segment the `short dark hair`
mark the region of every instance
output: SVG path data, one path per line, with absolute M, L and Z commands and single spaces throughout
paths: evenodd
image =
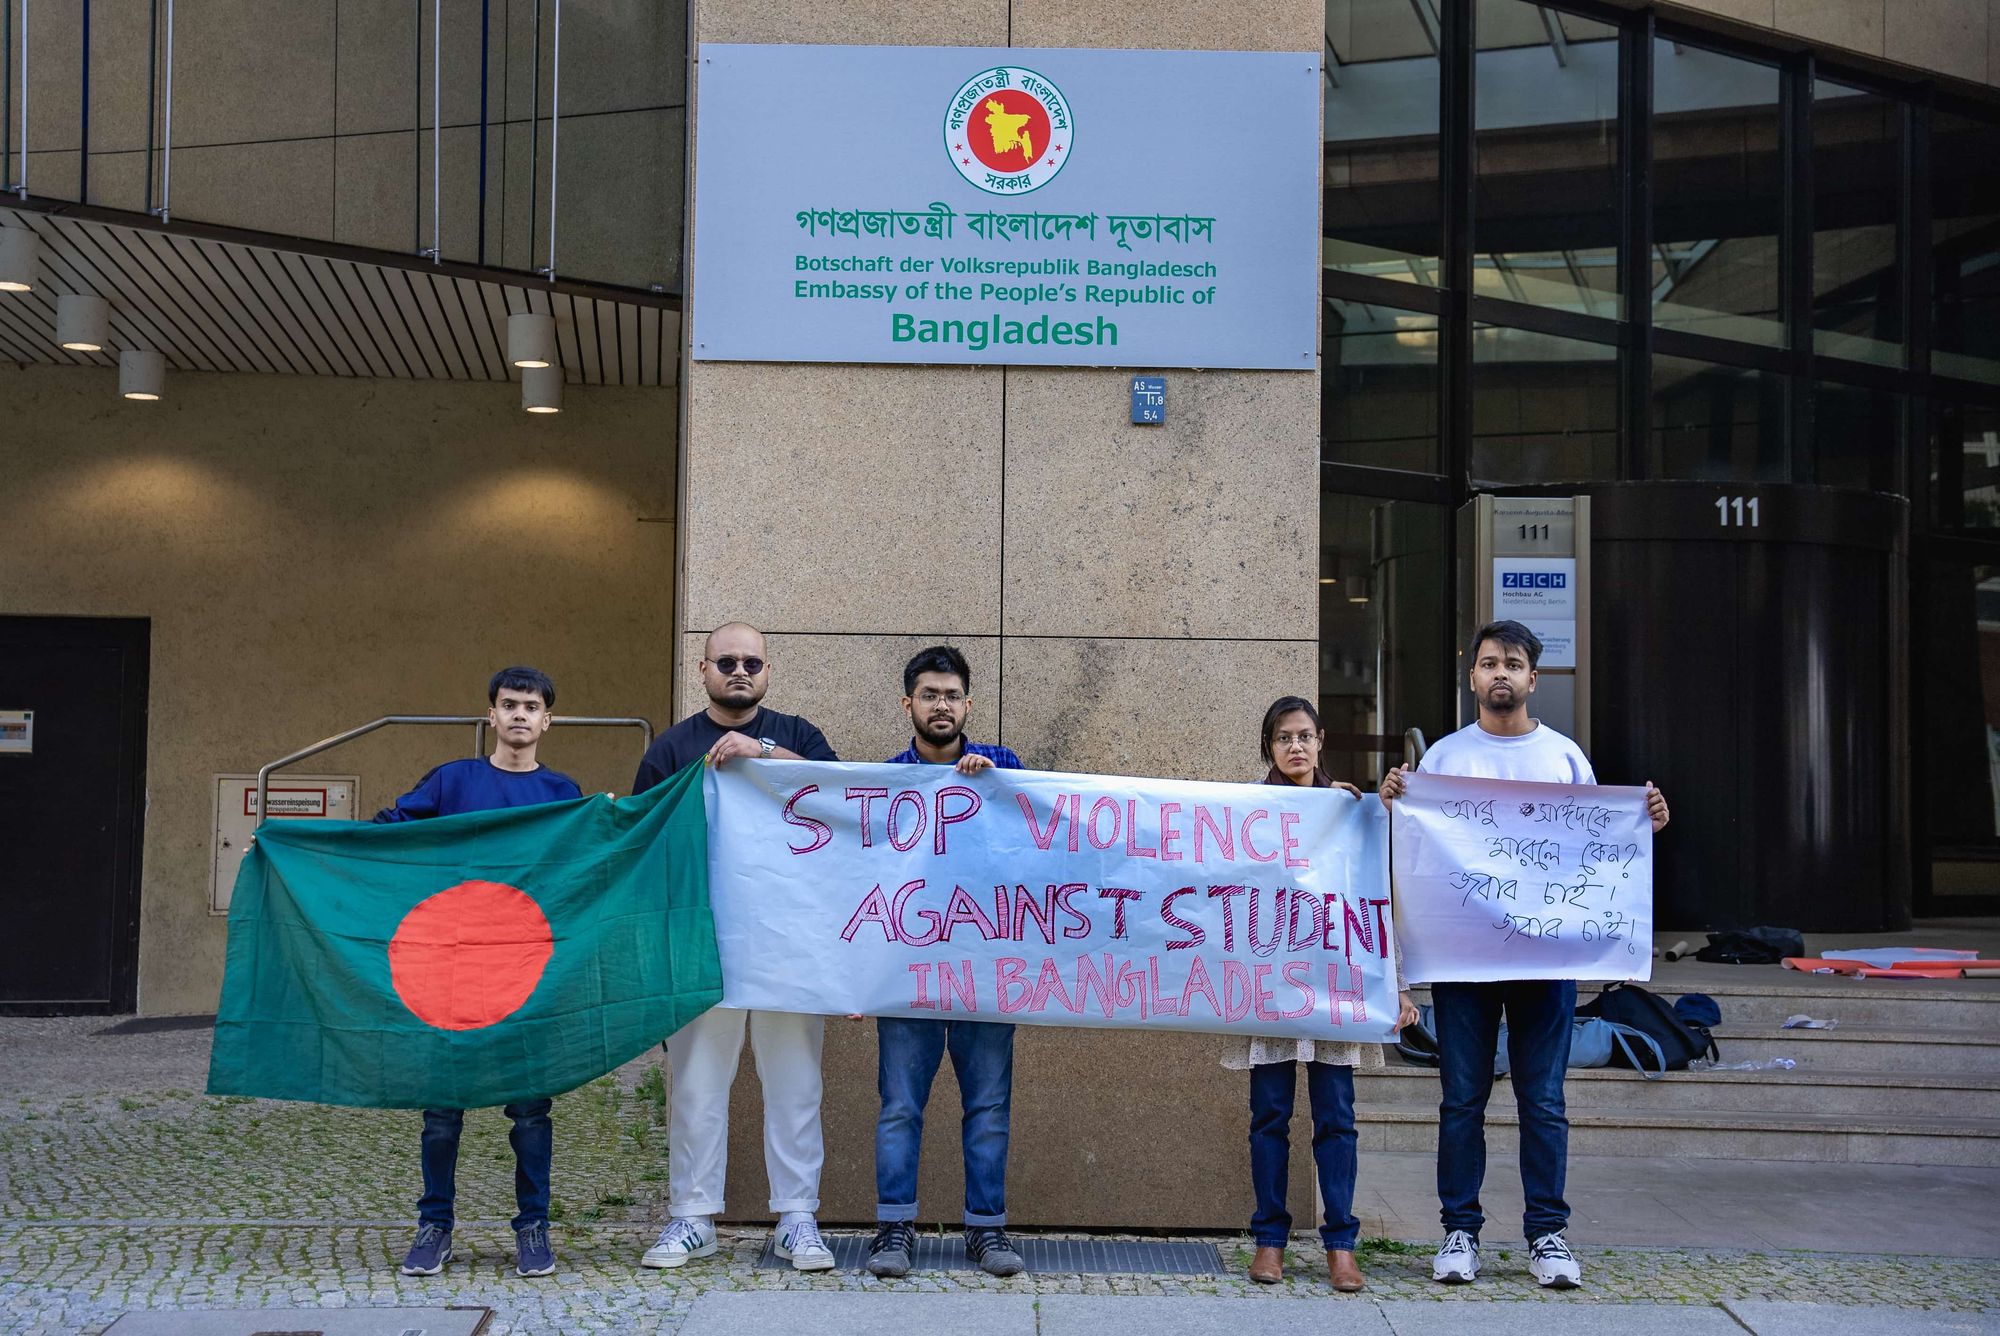
M 954 674 L 960 678 L 963 690 L 969 695 L 971 688 L 970 669 L 964 656 L 957 648 L 947 645 L 937 645 L 920 650 L 906 665 L 903 675 L 903 695 L 913 697 L 918 676 L 927 672 Z
M 1305 698 L 1294 695 L 1279 697 L 1266 711 L 1261 729 L 1260 746 L 1263 758 L 1269 764 L 1275 764 L 1272 748 L 1272 739 L 1279 720 L 1291 713 L 1303 711 L 1309 718 L 1315 731 L 1324 731 L 1321 719 L 1314 705 Z
M 1523 623 L 1513 620 L 1504 620 L 1485 624 L 1474 636 L 1468 648 L 1468 655 L 1471 661 L 1477 663 L 1480 645 L 1490 640 L 1521 650 L 1526 654 L 1532 671 L 1536 669 L 1544 647 L 1539 638 Z
M 497 697 L 502 688 L 520 691 L 534 691 L 540 695 L 546 709 L 553 709 L 556 699 L 555 685 L 546 674 L 535 668 L 517 665 L 505 668 L 494 674 L 489 683 L 489 704 L 497 704 Z

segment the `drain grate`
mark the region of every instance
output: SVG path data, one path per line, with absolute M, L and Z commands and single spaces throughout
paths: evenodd
M 1182 1241 L 1055 1238 L 1014 1235 L 1014 1241 L 1032 1274 L 1118 1274 L 1223 1275 L 1228 1273 L 1214 1244 Z M 955 1232 L 949 1235 L 919 1234 L 913 1259 L 912 1271 L 970 1272 L 978 1269 L 965 1255 L 962 1237 Z M 829 1233 L 823 1237 L 833 1252 L 838 1270 L 862 1270 L 872 1234 Z M 755 1267 L 761 1270 L 789 1269 L 790 1262 L 775 1256 L 775 1236 L 768 1239 Z

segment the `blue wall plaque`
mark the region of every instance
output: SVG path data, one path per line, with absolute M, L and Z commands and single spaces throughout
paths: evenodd
M 1165 416 L 1165 400 L 1166 380 L 1165 376 L 1133 376 L 1131 383 L 1131 421 L 1135 424 L 1163 424 Z

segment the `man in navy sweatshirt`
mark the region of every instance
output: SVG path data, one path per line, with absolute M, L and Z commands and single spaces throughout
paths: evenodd
M 556 690 L 550 678 L 536 669 L 516 666 L 495 673 L 489 684 L 489 723 L 497 736 L 493 755 L 446 762 L 427 773 L 413 789 L 373 817 L 380 824 L 580 798 L 580 787 L 569 777 L 540 764 L 535 754 L 551 722 Z M 552 1156 L 551 1100 L 546 1098 L 505 1106 L 504 1113 L 513 1121 L 509 1140 L 515 1153 L 517 1274 L 525 1277 L 551 1274 L 556 1264 L 547 1234 Z M 464 1114 L 462 1109 L 424 1110 L 421 1160 L 424 1185 L 417 1235 L 400 1268 L 404 1275 L 435 1275 L 450 1261 L 454 1218 L 455 1172 Z

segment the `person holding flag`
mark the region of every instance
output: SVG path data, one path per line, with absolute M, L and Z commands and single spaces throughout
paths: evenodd
M 456 760 L 433 768 L 412 790 L 375 815 L 375 823 L 392 823 L 580 798 L 580 788 L 570 777 L 539 764 L 536 751 L 551 722 L 556 689 L 549 676 L 531 667 L 513 666 L 494 674 L 489 684 L 489 721 L 497 738 L 492 756 Z M 507 1104 L 502 1111 L 513 1121 L 509 1139 L 516 1157 L 516 1273 L 525 1278 L 553 1273 L 556 1260 L 547 1234 L 553 1147 L 550 1098 Z M 464 1118 L 463 1108 L 424 1109 L 421 1158 L 423 1185 L 417 1234 L 399 1269 L 406 1276 L 436 1275 L 452 1257 L 456 1165 Z

